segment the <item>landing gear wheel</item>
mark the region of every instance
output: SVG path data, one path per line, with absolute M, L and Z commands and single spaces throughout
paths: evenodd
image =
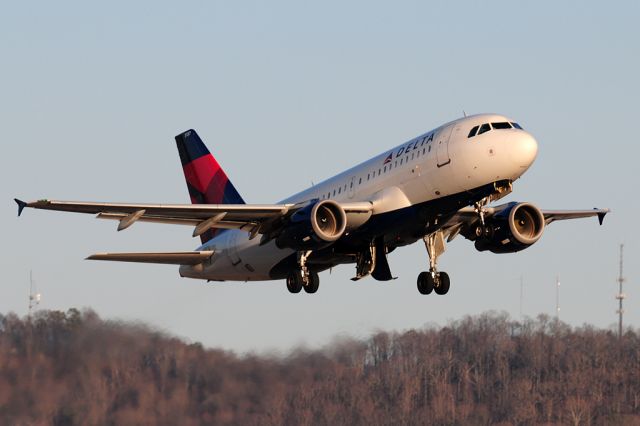
M 424 295 L 428 295 L 432 292 L 434 288 L 434 284 L 432 276 L 429 272 L 422 272 L 418 275 L 417 282 L 417 286 L 420 293 Z
M 437 282 L 434 288 L 435 293 L 439 295 L 443 295 L 447 294 L 450 288 L 450 279 L 447 273 L 445 272 L 439 272 Z
M 303 282 L 302 275 L 300 271 L 293 271 L 289 273 L 286 279 L 287 290 L 288 289 L 290 293 L 298 293 L 302 290 L 303 286 Z
M 305 286 L 303 286 L 305 292 L 311 294 L 316 293 L 319 287 L 319 277 L 317 273 L 315 272 L 310 272 L 309 275 L 309 283 Z

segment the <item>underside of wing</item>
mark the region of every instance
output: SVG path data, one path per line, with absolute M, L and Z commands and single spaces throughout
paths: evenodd
M 208 259 L 213 255 L 214 251 L 195 251 L 193 252 L 160 252 L 138 253 L 97 253 L 86 258 L 89 260 L 99 260 L 129 262 L 185 265 L 197 265 Z

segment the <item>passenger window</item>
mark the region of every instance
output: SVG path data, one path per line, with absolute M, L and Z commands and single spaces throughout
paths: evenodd
M 468 135 L 468 138 L 475 136 L 477 131 L 480 126 L 476 126 L 472 128 Z
M 514 128 L 522 130 L 523 129 L 518 123 L 514 122 L 510 123 L 512 124 Z
M 493 128 L 494 129 L 509 129 L 511 128 L 511 124 L 507 122 L 497 122 L 495 123 L 491 123 L 491 125 Z
M 477 134 L 480 135 L 491 130 L 490 124 L 486 123 L 482 125 L 481 125 Z
M 333 192 L 333 196 L 337 195 L 336 194 L 336 190 L 334 188 Z
M 359 178 L 359 184 L 358 182 L 359 185 L 362 184 L 362 178 Z
M 367 175 L 367 180 L 370 180 L 370 174 Z
M 338 190 L 338 194 L 342 193 L 341 192 L 341 188 L 342 190 L 341 186 Z
M 425 152 L 425 148 L 423 148 L 422 153 L 424 156 Z

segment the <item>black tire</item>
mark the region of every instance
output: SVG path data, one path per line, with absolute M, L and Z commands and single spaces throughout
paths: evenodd
M 420 293 L 424 295 L 428 295 L 433 291 L 434 287 L 433 279 L 430 272 L 422 272 L 418 275 L 417 282 L 417 286 Z
M 319 278 L 318 274 L 314 272 L 310 272 L 309 275 L 309 283 L 305 286 L 303 286 L 305 292 L 311 294 L 316 293 L 319 287 Z
M 439 283 L 435 286 L 434 287 L 434 291 L 439 295 L 443 295 L 447 294 L 450 288 L 450 279 L 447 273 L 445 272 L 440 272 L 439 275 Z
M 302 277 L 300 271 L 291 271 L 287 277 L 286 282 L 287 288 L 290 293 L 299 293 L 302 289 L 303 285 L 302 284 Z

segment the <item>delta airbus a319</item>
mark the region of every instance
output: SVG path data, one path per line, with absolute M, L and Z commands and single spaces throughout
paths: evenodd
M 276 204 L 247 204 L 193 129 L 175 137 L 192 204 L 136 204 L 42 200 L 27 202 L 16 199 L 19 216 L 25 207 L 94 214 L 99 218 L 118 220 L 118 230 L 123 230 L 140 221 L 193 226 L 193 237 L 200 237 L 202 244 L 192 252 L 102 253 L 91 255 L 87 259 L 180 265 L 179 276 L 212 281 L 250 281 L 285 280 L 290 293 L 315 293 L 319 286 L 319 273 L 342 264 L 355 264 L 355 281 L 370 276 L 379 281 L 393 280 L 386 254 L 400 247 L 422 240 L 426 244 L 430 268 L 417 276 L 417 288 L 421 294 L 446 294 L 450 287 L 449 275 L 437 268 L 438 257 L 444 252 L 446 244 L 459 235 L 473 242 L 477 250 L 498 253 L 517 253 L 538 241 L 547 225 L 554 221 L 596 216 L 601 224 L 608 209 L 576 210 L 542 210 L 529 202 L 512 202 L 500 205 L 490 204 L 512 192 L 514 182 L 526 172 L 537 157 L 538 145 L 533 136 L 512 119 L 497 114 L 482 114 L 457 119 L 425 133 Z

